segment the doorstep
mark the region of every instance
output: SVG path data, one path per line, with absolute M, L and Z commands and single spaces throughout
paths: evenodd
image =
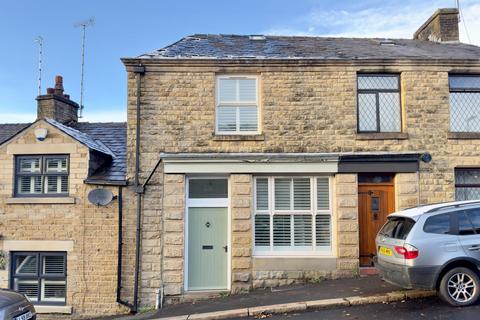
M 360 267 L 359 270 L 359 274 L 361 277 L 376 276 L 379 274 L 377 269 L 374 267 Z

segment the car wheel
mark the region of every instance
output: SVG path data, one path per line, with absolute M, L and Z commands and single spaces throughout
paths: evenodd
M 477 302 L 480 294 L 480 281 L 478 275 L 470 269 L 462 267 L 458 267 L 449 271 L 442 277 L 439 289 L 440 297 L 452 306 L 467 306 Z

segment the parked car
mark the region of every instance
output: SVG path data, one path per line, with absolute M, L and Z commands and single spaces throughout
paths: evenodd
M 16 292 L 11 290 L 0 289 L 0 320 L 36 320 L 36 312 L 34 307 L 27 297 L 22 294 Z
M 394 213 L 388 216 L 388 220 L 379 232 L 376 238 L 377 255 L 374 259 L 375 265 L 379 271 L 381 277 L 388 282 L 406 288 L 437 290 L 441 298 L 452 306 L 466 306 L 477 302 L 480 294 L 480 201 L 461 201 L 421 206 Z

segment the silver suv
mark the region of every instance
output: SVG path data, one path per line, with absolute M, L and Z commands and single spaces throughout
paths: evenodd
M 438 291 L 441 298 L 453 306 L 466 306 L 474 303 L 478 300 L 480 293 L 480 201 L 461 201 L 421 206 L 390 214 L 388 220 L 376 237 L 377 256 L 373 259 L 382 279 L 405 288 L 434 289 Z

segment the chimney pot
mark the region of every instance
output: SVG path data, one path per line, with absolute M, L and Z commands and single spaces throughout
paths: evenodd
M 63 79 L 61 76 L 55 76 L 55 88 L 47 88 L 47 94 L 38 96 L 37 99 L 37 119 L 50 118 L 66 124 L 78 121 L 78 114 L 79 105 L 75 102 L 71 100 L 69 94 L 64 94 Z
M 63 80 L 62 76 L 58 75 L 55 78 L 55 94 L 59 95 L 63 95 L 64 89 L 63 84 Z

